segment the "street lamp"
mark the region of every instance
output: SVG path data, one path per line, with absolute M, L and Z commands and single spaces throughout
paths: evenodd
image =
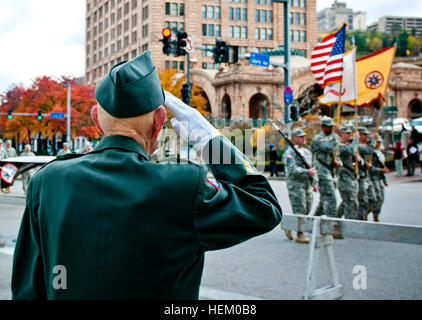
M 70 143 L 71 139 L 71 134 L 70 136 L 71 130 L 71 125 L 70 127 L 71 119 L 71 84 L 69 83 L 64 83 L 61 85 L 67 87 L 67 140 L 66 138 L 67 143 Z

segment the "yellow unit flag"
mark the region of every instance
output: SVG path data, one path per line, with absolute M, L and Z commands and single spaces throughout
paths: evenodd
M 384 99 L 389 79 L 391 68 L 396 51 L 396 46 L 392 46 L 374 53 L 360 58 L 356 60 L 356 71 L 357 93 L 357 106 L 363 106 L 370 105 L 375 100 L 380 99 L 378 98 Z

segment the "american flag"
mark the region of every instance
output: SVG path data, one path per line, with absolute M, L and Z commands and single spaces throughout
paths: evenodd
M 323 87 L 331 83 L 342 82 L 343 61 L 344 51 L 345 53 L 345 46 L 346 24 L 342 24 L 344 25 L 337 31 L 325 37 L 321 42 L 317 44 L 312 52 L 311 59 L 311 70 L 315 77 L 318 84 Z

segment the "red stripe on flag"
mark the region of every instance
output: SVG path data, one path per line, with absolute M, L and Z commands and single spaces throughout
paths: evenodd
M 320 57 L 329 56 L 330 54 L 330 52 L 326 52 L 328 53 L 316 54 L 311 56 L 311 59 L 315 59 Z

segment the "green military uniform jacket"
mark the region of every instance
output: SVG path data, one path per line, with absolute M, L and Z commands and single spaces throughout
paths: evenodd
M 287 178 L 287 183 L 300 186 L 305 188 L 307 187 L 316 186 L 318 183 L 317 174 L 311 180 L 308 171 L 301 159 L 290 146 L 285 153 L 284 156 L 285 169 Z M 299 148 L 297 145 L 296 148 L 301 154 L 307 163 L 312 167 L 312 154 L 310 150 L 305 147 Z
M 339 151 L 339 155 L 342 165 L 342 166 L 338 168 L 338 175 L 346 178 L 346 177 L 353 180 L 357 180 L 357 173 L 355 170 L 355 161 L 354 157 L 355 157 L 358 146 L 359 141 L 357 139 L 353 139 L 349 144 L 340 144 Z
M 64 159 L 55 160 L 38 171 L 32 178 L 28 189 L 26 205 L 15 250 L 12 277 L 12 299 L 198 299 L 205 252 L 229 247 L 271 230 L 281 222 L 281 208 L 266 178 L 255 170 L 247 158 L 222 136 L 212 139 L 212 146 L 218 145 L 234 158 L 237 164 L 216 164 L 204 165 L 172 163 L 153 163 L 143 147 L 134 140 L 121 136 L 112 136 L 104 138 L 92 152 L 81 156 L 71 155 Z M 53 268 L 58 265 L 66 267 L 67 289 L 56 290 L 52 284 L 58 273 L 53 273 Z M 209 168 L 218 182 L 213 183 L 206 179 Z M 208 145 L 205 152 L 212 148 Z M 209 152 L 214 159 L 215 153 Z
M 375 150 L 374 145 L 375 147 L 375 142 L 374 140 L 370 140 L 367 144 L 359 144 L 358 149 L 359 154 L 361 158 L 361 160 L 359 164 L 359 179 L 363 180 L 369 178 L 368 173 L 367 165 L 366 164 L 369 160 L 370 156 L 372 155 Z
M 312 151 L 315 161 L 315 167 L 318 174 L 319 180 L 334 180 L 334 170 L 332 164 L 335 154 L 338 150 L 339 145 L 338 136 L 335 132 L 328 136 L 326 136 L 322 131 L 314 137 L 312 145 Z

